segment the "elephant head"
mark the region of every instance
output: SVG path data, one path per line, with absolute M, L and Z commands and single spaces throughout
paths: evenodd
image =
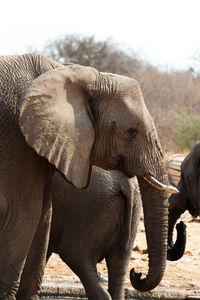
M 175 243 L 176 247 L 172 243 L 173 230 L 174 226 L 181 215 L 183 213 L 188 210 L 190 214 L 194 217 L 200 216 L 200 143 L 198 142 L 192 149 L 190 153 L 186 156 L 181 165 L 181 177 L 177 187 L 180 192 L 176 195 L 171 195 L 169 199 L 169 219 L 168 242 L 168 252 L 167 256 L 169 260 L 174 260 L 173 257 L 176 257 L 176 260 L 182 257 L 185 248 L 186 238 L 185 228 L 183 225 L 180 229 L 180 232 L 177 232 L 177 240 L 180 239 Z
M 141 280 L 136 273 L 131 273 L 131 282 L 136 289 L 144 291 L 154 288 L 161 280 L 165 269 L 167 248 L 166 242 L 167 236 L 167 227 L 168 203 L 165 191 L 173 192 L 175 188 L 166 186 L 167 180 L 162 150 L 158 138 L 154 123 L 145 105 L 138 83 L 132 78 L 106 73 L 100 73 L 94 68 L 75 65 L 69 65 L 46 72 L 38 77 L 28 86 L 21 99 L 19 122 L 21 130 L 28 144 L 40 155 L 44 157 L 62 173 L 67 180 L 79 188 L 87 186 L 91 170 L 91 165 L 95 165 L 103 168 L 120 170 L 130 177 L 138 175 L 144 208 L 146 233 L 149 252 L 149 272 L 146 278 Z

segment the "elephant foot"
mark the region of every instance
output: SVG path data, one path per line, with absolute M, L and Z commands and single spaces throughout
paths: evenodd
M 35 295 L 37 296 L 26 296 L 25 294 L 23 295 L 16 295 L 16 300 L 39 300 L 39 296 Z

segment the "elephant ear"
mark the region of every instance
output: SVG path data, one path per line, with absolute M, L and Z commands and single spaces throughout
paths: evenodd
M 46 158 L 52 164 L 65 176 L 68 181 L 78 188 L 83 188 L 88 184 L 91 166 L 90 165 L 90 156 L 94 141 L 95 133 L 88 111 L 88 99 L 91 98 L 83 86 L 88 81 L 88 77 L 84 75 L 89 69 L 77 71 L 75 67 L 62 67 L 46 72 L 34 80 L 27 88 L 22 97 L 20 105 L 19 125 L 27 143 L 41 156 Z M 81 79 L 77 76 L 81 72 Z

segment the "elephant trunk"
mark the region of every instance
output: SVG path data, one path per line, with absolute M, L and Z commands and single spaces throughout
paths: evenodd
M 135 273 L 134 269 L 131 270 L 130 275 L 130 279 L 133 286 L 136 289 L 143 292 L 148 291 L 156 287 L 160 282 L 164 274 L 166 264 L 167 248 L 168 217 L 168 205 L 167 196 L 165 192 L 160 191 L 156 189 L 150 185 L 142 178 L 138 178 L 139 181 L 142 198 L 144 214 L 144 221 L 148 251 L 149 261 L 149 268 L 147 276 L 143 279 L 141 279 L 141 273 Z
M 167 258 L 168 260 L 173 261 L 180 259 L 183 255 L 185 250 L 186 240 L 186 225 L 182 222 L 176 225 L 177 233 L 177 238 L 175 243 L 173 243 L 173 233 L 174 227 L 182 212 L 179 208 L 174 207 L 169 209 L 169 213 L 168 232 L 168 243 Z

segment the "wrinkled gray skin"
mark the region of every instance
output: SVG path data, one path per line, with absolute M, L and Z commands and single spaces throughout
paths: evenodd
M 93 68 L 76 65 L 63 66 L 56 62 L 40 55 L 28 54 L 20 56 L 4 56 L 0 58 L 0 170 L 0 299 L 9 300 L 13 299 L 34 300 L 38 298 L 45 263 L 51 214 L 51 194 L 50 183 L 55 167 L 70 182 L 78 188 L 86 187 L 90 179 L 91 165 L 96 165 L 103 168 L 120 170 L 130 177 L 137 175 L 142 197 L 149 255 L 149 270 L 146 278 L 140 280 L 136 274 L 132 273 L 131 280 L 135 288 L 142 291 L 150 290 L 158 285 L 163 276 L 166 263 L 167 217 L 168 211 L 167 196 L 165 192 L 156 190 L 140 176 L 150 175 L 166 185 L 167 179 L 162 152 L 153 121 L 145 105 L 139 85 L 134 79 L 117 75 L 99 72 Z
M 169 201 L 170 206 L 169 213 L 169 222 L 168 243 L 169 247 L 168 254 L 168 260 L 175 255 L 176 260 L 181 258 L 184 253 L 185 245 L 186 241 L 185 230 L 184 226 L 178 236 L 179 240 L 178 247 L 173 247 L 173 243 L 172 239 L 174 226 L 181 215 L 183 213 L 188 210 L 190 214 L 194 217 L 200 216 L 200 143 L 198 142 L 192 149 L 188 155 L 186 156 L 181 165 L 181 177 L 177 187 L 180 192 L 179 194 L 170 196 Z
M 83 284 L 89 299 L 94 300 L 107 300 L 111 299 L 120 300 L 124 299 L 124 281 L 138 225 L 141 212 L 141 199 L 138 184 L 136 177 L 129 179 L 120 172 L 116 171 L 109 172 L 94 166 L 90 183 L 87 189 L 83 190 L 77 189 L 65 181 L 57 171 L 53 178 L 52 185 L 53 189 L 52 204 L 53 209 L 48 254 L 49 258 L 52 252 L 59 254 L 62 259 L 79 277 Z M 106 259 L 109 282 L 108 291 L 103 287 L 97 274 L 96 264 L 105 258 Z

